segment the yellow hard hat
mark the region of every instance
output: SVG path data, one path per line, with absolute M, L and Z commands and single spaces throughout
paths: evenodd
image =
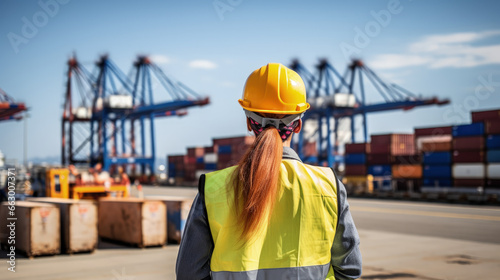
M 311 107 L 306 101 L 306 92 L 304 83 L 301 77 L 294 71 L 278 63 L 270 63 L 252 72 L 247 80 L 245 85 L 242 99 L 237 100 L 245 110 L 256 112 L 280 114 L 300 114 Z

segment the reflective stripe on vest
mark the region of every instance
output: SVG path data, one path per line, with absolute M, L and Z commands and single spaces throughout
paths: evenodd
M 280 171 L 281 187 L 269 223 L 265 223 L 261 230 L 250 242 L 242 244 L 239 239 L 239 235 L 236 212 L 233 205 L 233 191 L 227 186 L 235 167 L 231 167 L 226 169 L 206 174 L 205 181 L 205 200 L 209 223 L 214 243 L 214 250 L 210 261 L 213 279 L 287 279 L 291 277 L 295 279 L 334 279 L 333 270 L 330 264 L 331 258 L 331 251 L 337 223 L 337 190 L 336 181 L 331 169 L 307 165 L 295 160 L 282 160 Z

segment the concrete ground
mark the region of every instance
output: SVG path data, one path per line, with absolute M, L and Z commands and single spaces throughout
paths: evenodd
M 363 256 L 363 279 L 498 279 L 500 274 L 500 208 L 488 207 L 411 202 L 402 202 L 361 199 L 349 199 L 353 216 L 361 237 L 361 249 Z M 105 279 L 121 280 L 142 279 L 175 279 L 175 263 L 178 245 L 142 249 L 101 241 L 96 251 L 92 253 L 38 257 L 31 260 L 21 256 L 17 259 L 16 273 L 12 273 L 7 270 L 6 251 L 1 252 L 2 263 L 0 273 L 0 279 Z M 145 195 L 161 195 L 194 196 L 197 189 L 175 188 L 145 188 Z

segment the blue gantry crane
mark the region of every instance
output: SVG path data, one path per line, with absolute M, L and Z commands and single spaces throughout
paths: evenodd
M 102 56 L 96 65 L 95 70 L 91 73 L 78 63 L 75 57 L 70 59 L 62 124 L 62 164 L 73 164 L 84 163 L 92 165 L 102 161 L 104 170 L 108 170 L 118 165 L 129 167 L 129 171 L 136 174 L 136 165 L 140 166 L 142 174 L 154 175 L 155 153 L 155 137 L 154 120 L 159 117 L 174 116 L 182 116 L 187 114 L 186 108 L 197 106 L 203 106 L 209 104 L 209 97 L 202 97 L 182 83 L 170 78 L 155 64 L 147 56 L 139 56 L 133 65 L 131 75 L 127 76 L 106 56 Z M 162 102 L 154 101 L 155 92 L 163 88 Z M 79 92 L 79 98 L 75 97 L 75 92 Z
M 303 79 L 310 97 L 308 102 L 312 105 L 304 117 L 304 122 L 315 122 L 315 132 L 306 140 L 304 132 L 300 133 L 296 143 L 299 154 L 305 161 L 315 164 L 333 166 L 343 162 L 343 158 L 338 149 L 345 141 L 339 138 L 339 127 L 342 120 L 350 120 L 350 128 L 346 129 L 350 132 L 350 142 L 355 143 L 355 135 L 356 127 L 355 116 L 362 116 L 363 142 L 368 142 L 367 125 L 367 114 L 377 112 L 400 110 L 409 110 L 416 107 L 432 105 L 442 105 L 450 103 L 448 99 L 441 100 L 436 97 L 426 98 L 417 95 L 396 84 L 386 82 L 360 60 L 356 59 L 351 62 L 342 75 L 325 59 L 321 59 L 317 65 L 315 74 L 311 73 L 297 60 L 292 61 L 291 66 Z M 316 142 L 317 156 L 305 156 L 304 151 L 305 141 Z M 385 101 L 370 103 L 367 99 L 367 88 L 379 95 Z
M 0 121 L 13 120 L 21 120 L 23 117 L 22 112 L 27 110 L 27 108 L 24 103 L 20 102 L 17 102 L 4 91 L 0 88 Z

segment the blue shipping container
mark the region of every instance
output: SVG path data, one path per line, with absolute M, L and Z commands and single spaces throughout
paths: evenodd
M 169 170 L 168 172 L 168 176 L 172 178 L 176 176 L 176 174 L 175 170 Z
M 492 163 L 500 163 L 500 150 L 491 150 L 487 151 L 487 162 Z
M 452 186 L 452 182 L 451 178 L 424 178 L 423 181 L 423 186 L 432 187 L 448 187 Z
M 196 158 L 196 163 L 203 163 L 204 161 L 204 157 L 200 157 Z
M 489 149 L 500 149 L 500 135 L 488 135 L 486 139 L 486 147 Z
M 208 170 L 215 170 L 217 169 L 216 164 L 217 163 L 206 163 L 205 165 L 205 169 Z
M 473 123 L 471 124 L 455 126 L 452 129 L 452 133 L 453 137 L 474 136 L 479 136 L 484 134 L 484 124 L 482 123 Z
M 392 174 L 391 165 L 373 165 L 368 167 L 368 174 L 370 174 L 374 176 L 387 176 Z
M 348 164 L 358 165 L 359 164 L 364 164 L 366 161 L 366 155 L 363 153 L 357 153 L 355 154 L 346 154 L 345 157 L 345 163 Z
M 450 165 L 425 165 L 423 169 L 423 177 L 426 178 L 452 178 L 451 174 L 452 174 Z
M 452 157 L 450 152 L 425 152 L 423 155 L 423 163 L 426 164 L 434 164 L 432 165 L 439 164 L 450 164 L 451 162 Z
M 376 191 L 377 190 L 391 189 L 391 180 L 374 180 L 373 183 L 373 187 Z
M 230 154 L 231 152 L 231 145 L 222 145 L 224 146 L 219 146 L 218 149 L 218 154 Z

